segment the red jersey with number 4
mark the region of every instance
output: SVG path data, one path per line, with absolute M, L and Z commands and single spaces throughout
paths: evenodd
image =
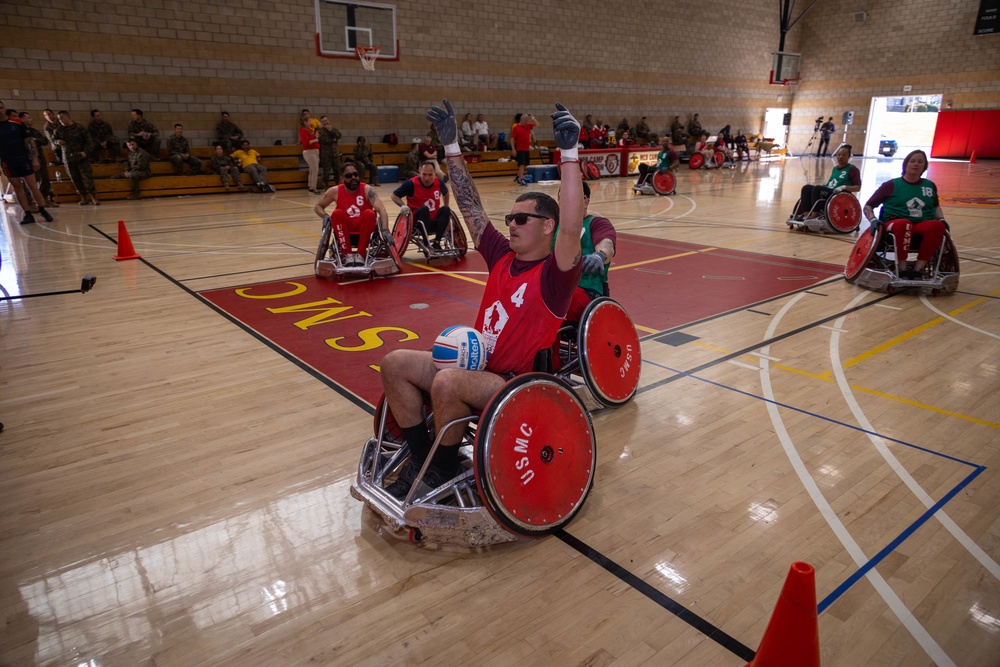
M 407 197 L 407 205 L 410 210 L 415 212 L 425 204 L 434 218 L 441 205 L 441 195 L 440 180 L 435 178 L 431 187 L 425 187 L 418 176 L 410 179 L 413 184 L 414 190 L 414 194 Z
M 360 217 L 362 212 L 366 210 L 374 210 L 366 195 L 366 189 L 368 186 L 362 183 L 356 191 L 352 192 L 344 185 L 339 186 L 336 204 L 336 208 L 345 211 L 349 218 L 355 219 Z
M 513 252 L 509 253 L 497 261 L 490 273 L 475 326 L 485 336 L 489 353 L 487 370 L 501 375 L 512 372 L 519 374 L 530 372 L 533 368 L 536 350 L 551 347 L 563 319 L 555 316 L 544 303 L 541 288 L 543 262 L 516 276 L 510 276 L 511 265 L 516 256 Z

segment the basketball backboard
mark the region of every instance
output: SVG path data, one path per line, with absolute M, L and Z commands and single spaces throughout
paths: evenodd
M 357 47 L 368 46 L 380 46 L 379 60 L 399 60 L 396 26 L 396 6 L 364 2 L 347 2 L 343 0 L 315 0 L 316 26 L 316 52 L 321 57 L 358 59 Z
M 772 52 L 772 64 L 769 83 L 775 85 L 798 85 L 800 78 L 800 61 L 801 55 L 797 53 L 783 52 L 779 51 L 777 52 Z

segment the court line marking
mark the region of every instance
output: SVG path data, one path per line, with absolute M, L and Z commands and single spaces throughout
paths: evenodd
M 932 305 L 925 294 L 920 294 L 921 301 L 927 308 L 936 313 L 941 317 L 963 327 L 992 338 L 1000 339 L 1000 334 L 995 333 L 983 330 L 961 321 L 942 311 Z M 1000 293 L 1000 289 L 990 294 L 990 298 Z
M 769 361 L 765 359 L 760 359 L 760 376 L 763 395 L 768 399 L 767 410 L 780 443 L 802 484 L 822 516 L 859 568 L 863 568 L 871 562 L 827 500 L 806 467 L 785 427 L 783 420 L 774 402 L 774 394 L 770 379 Z M 864 574 L 896 617 L 907 629 L 936 665 L 954 666 L 955 664 L 921 624 L 880 574 L 871 566 Z M 769 324 L 764 339 L 770 339 L 783 317 L 798 301 L 802 295 L 798 295 L 780 309 Z M 769 352 L 770 344 L 762 350 Z
M 830 361 L 840 390 L 845 402 L 860 425 L 871 432 L 875 430 L 852 393 L 843 368 L 840 363 L 840 332 L 833 332 L 830 338 Z M 994 560 L 942 510 L 933 514 L 956 540 L 986 569 L 997 579 L 1000 579 L 1000 565 Z M 867 437 L 889 466 L 919 500 L 930 510 L 936 506 L 935 502 L 892 453 L 881 439 L 869 433 Z M 863 294 L 855 298 L 849 306 L 864 298 Z

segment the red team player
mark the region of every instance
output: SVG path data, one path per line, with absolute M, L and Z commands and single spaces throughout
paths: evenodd
M 420 166 L 418 176 L 405 180 L 390 196 L 399 207 L 404 205 L 403 197 L 407 198 L 405 204 L 410 210 L 414 220 L 422 222 L 428 235 L 433 235 L 433 242 L 429 237 L 427 241 L 439 249 L 441 238 L 450 220 L 449 196 L 447 186 L 436 177 L 435 163 L 425 162 Z
M 510 232 L 509 240 L 492 226 L 468 171 L 458 143 L 458 130 L 451 104 L 445 99 L 445 110 L 434 106 L 427 115 L 437 128 L 449 162 L 450 184 L 476 246 L 489 268 L 489 276 L 475 325 L 488 341 L 489 357 L 486 371 L 437 370 L 429 351 L 398 349 L 391 352 L 381 362 L 381 376 L 387 402 L 409 445 L 411 456 L 387 491 L 397 498 L 405 498 L 430 452 L 432 441 L 423 420 L 424 392 L 430 393 L 437 429 L 484 407 L 495 391 L 514 376 L 532 371 L 536 351 L 552 346 L 581 276 L 581 234 L 584 209 L 582 183 L 577 161 L 578 121 L 560 104 L 553 116 L 554 135 L 563 163 L 571 162 L 563 172 L 558 203 L 545 193 L 529 192 L 519 196 L 505 220 Z M 456 473 L 460 429 L 448 430 L 423 479 L 431 487 L 445 483 Z M 561 231 L 553 248 L 552 238 L 558 226 Z
M 380 221 L 385 226 L 387 219 L 387 211 L 373 188 L 360 182 L 360 174 L 354 162 L 347 162 L 342 171 L 343 184 L 334 186 L 328 189 L 314 207 L 314 212 L 322 219 L 328 216 L 325 208 L 336 201 L 336 207 L 329 216 L 332 224 L 334 238 L 347 266 L 363 265 L 370 238 Z M 350 259 L 351 246 L 349 238 L 350 234 L 358 234 L 357 252 L 360 257 Z

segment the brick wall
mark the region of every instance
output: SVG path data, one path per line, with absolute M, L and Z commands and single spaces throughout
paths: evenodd
M 178 121 L 195 144 L 209 144 L 220 109 L 227 109 L 255 143 L 293 142 L 299 109 L 329 114 L 351 144 L 358 133 L 375 140 L 392 130 L 404 141 L 427 132 L 423 115 L 428 105 L 449 96 L 459 114 L 483 112 L 494 130 L 506 132 L 516 111 L 529 110 L 542 117 L 558 99 L 582 116 L 588 113 L 614 127 L 624 115 L 634 124 L 642 114 L 661 132 L 678 113 L 684 120 L 697 111 L 705 128 L 715 130 L 725 124 L 760 131 L 765 106 L 792 107 L 795 139 L 807 140 L 813 116 L 847 106 L 866 113 L 868 97 L 909 84 L 950 94 L 957 108 L 972 104 L 997 104 L 997 76 L 984 63 L 997 63 L 1000 37 L 972 39 L 972 1 L 912 0 L 877 4 L 866 22 L 855 27 L 851 13 L 857 3 L 835 0 L 820 1 L 790 34 L 785 50 L 804 52 L 803 83 L 798 89 L 769 86 L 770 54 L 779 44 L 778 12 L 775 0 L 700 0 L 607 2 L 550 0 L 475 3 L 447 0 L 397 3 L 401 61 L 378 63 L 374 73 L 366 73 L 356 60 L 317 58 L 313 47 L 314 7 L 309 0 L 227 2 L 152 0 L 136 3 L 123 0 L 24 0 L 8 8 L 0 33 L 0 98 L 17 110 L 66 109 L 85 122 L 90 108 L 98 107 L 122 136 L 132 107 L 141 107 L 165 136 Z M 890 50 L 882 51 L 886 21 L 901 29 Z M 936 35 L 941 23 L 955 24 L 944 40 Z M 931 46 L 908 48 L 918 39 Z M 551 135 L 543 122 L 539 136 Z M 830 28 L 845 32 L 841 40 Z

